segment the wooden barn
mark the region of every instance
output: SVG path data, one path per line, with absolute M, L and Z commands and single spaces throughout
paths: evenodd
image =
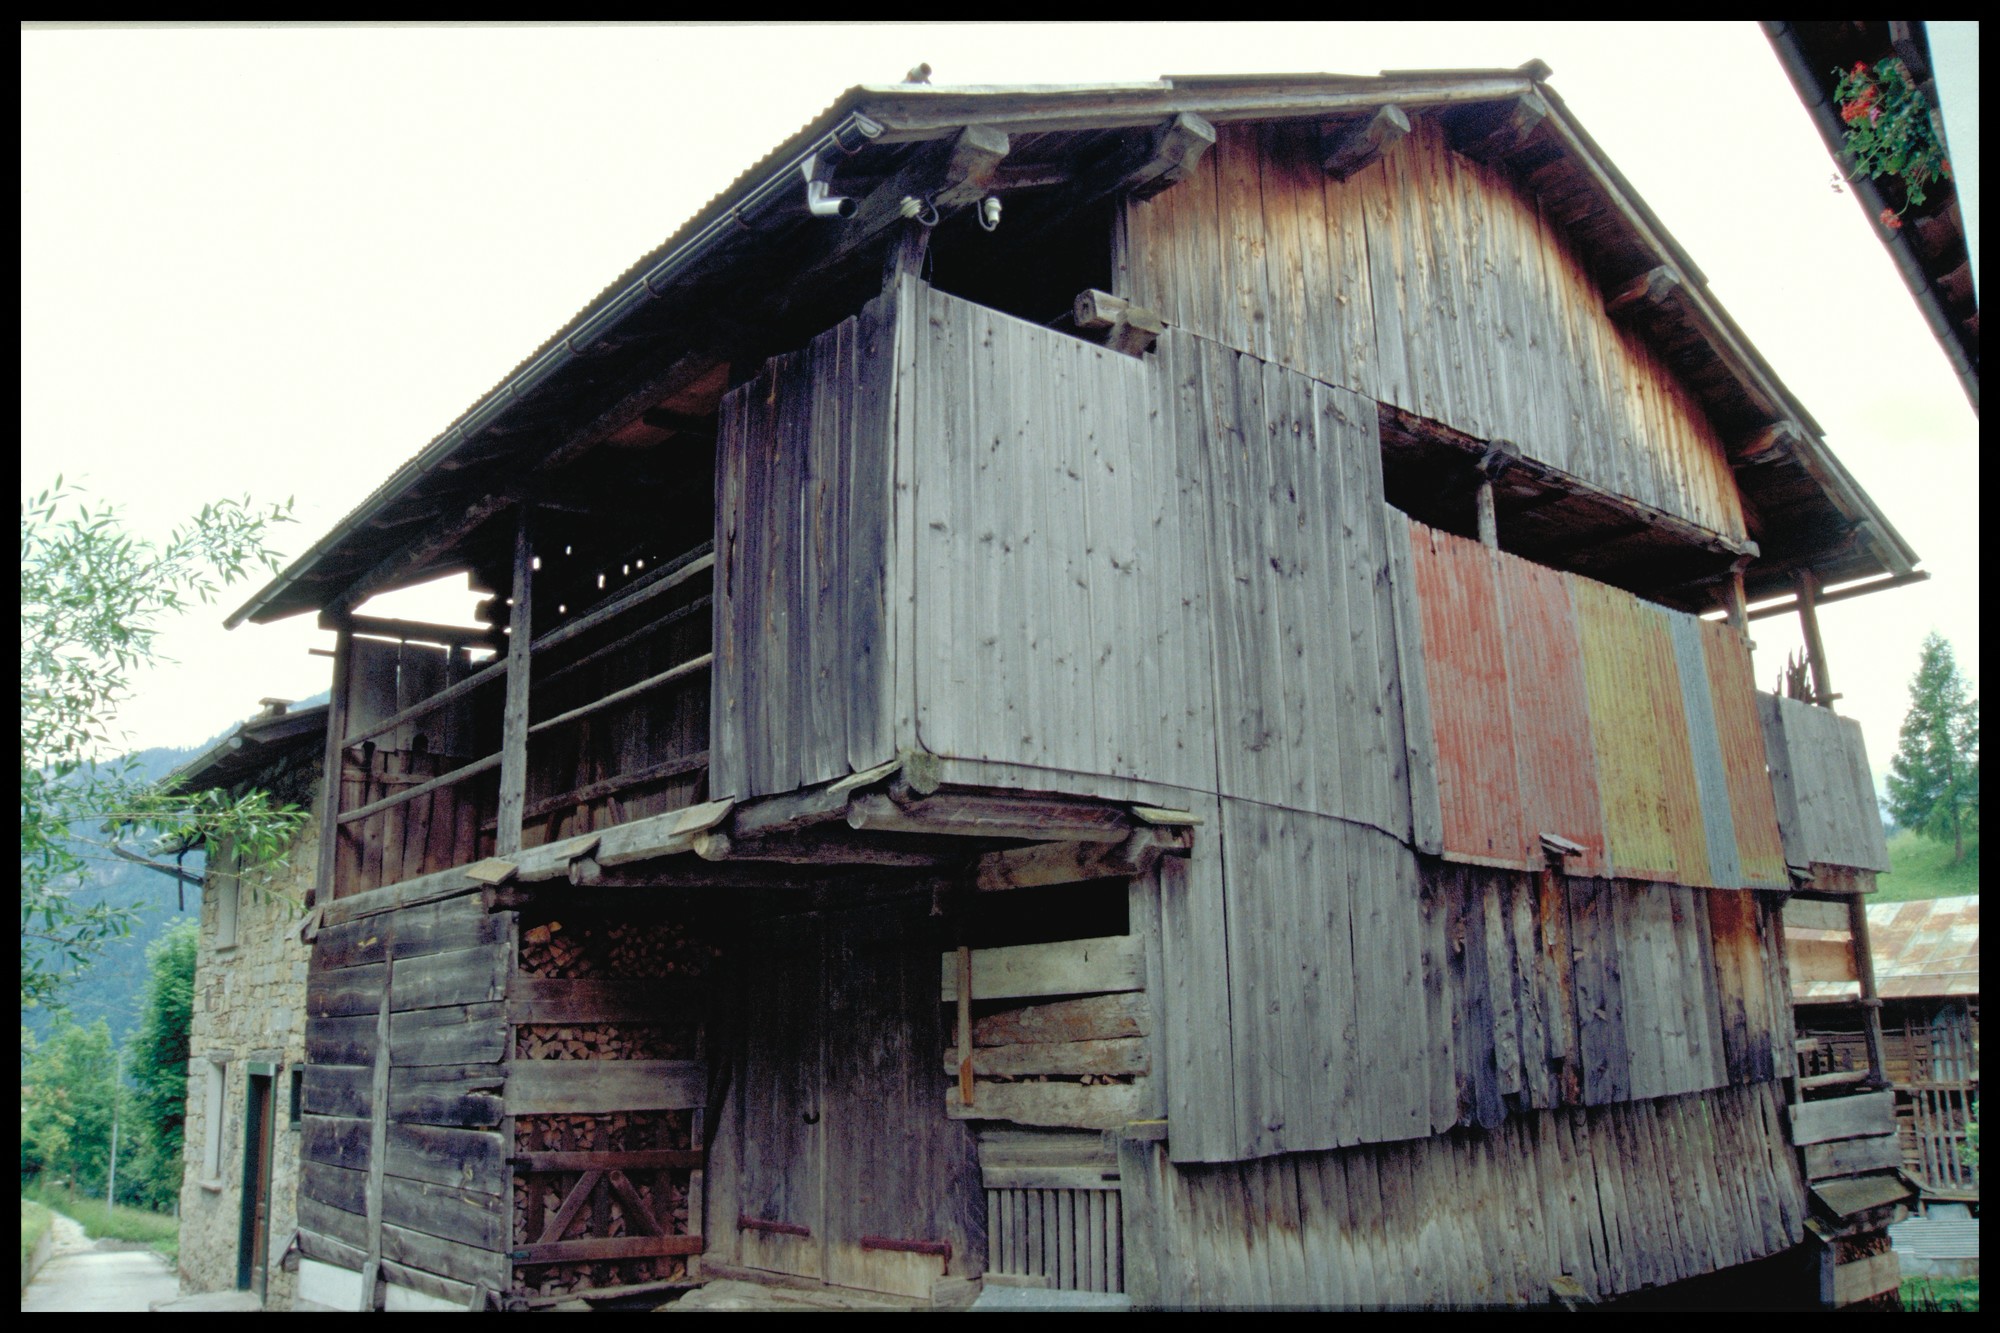
M 1814 607 L 1924 576 L 1673 242 L 1534 66 L 1504 72 L 1169 79 L 1107 88 L 854 88 L 621 278 L 231 619 L 317 614 L 338 635 L 303 1088 L 300 1294 L 352 1307 L 523 1307 L 736 1275 L 952 1304 L 1007 1284 L 1171 1306 L 1486 1306 L 1610 1300 L 1795 1251 L 1817 1207 L 1795 1138 L 1831 1114 L 1798 1078 L 1780 914 L 1788 893 L 1862 889 L 1838 837 L 1878 826 L 1857 735 L 1787 749 L 1762 721 L 1745 635 L 1757 613 L 1805 618 L 1819 699 L 1832 700 Z M 462 570 L 491 595 L 479 630 L 388 621 L 358 609 L 373 594 Z

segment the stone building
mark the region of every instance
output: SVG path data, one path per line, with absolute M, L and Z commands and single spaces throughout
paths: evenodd
M 301 939 L 319 833 L 308 826 L 281 867 L 239 876 L 229 849 L 212 849 L 201 893 L 199 945 L 191 1026 L 179 1275 L 184 1293 L 241 1291 L 255 1295 L 267 1309 L 291 1309 L 296 1283 L 284 1260 L 297 1224 L 300 1072 L 304 1062 L 304 1014 L 310 944 Z M 323 763 L 326 705 L 286 712 L 285 701 L 268 700 L 265 710 L 177 771 L 193 790 L 263 788 L 279 801 L 312 808 Z

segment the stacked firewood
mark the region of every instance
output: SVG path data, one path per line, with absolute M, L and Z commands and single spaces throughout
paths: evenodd
M 565 911 L 539 918 L 523 915 L 518 966 L 522 975 L 536 978 L 615 981 L 663 981 L 659 1021 L 605 1021 L 516 1025 L 513 1056 L 521 1060 L 637 1060 L 694 1058 L 699 1052 L 699 1016 L 692 1006 L 676 1004 L 681 982 L 699 979 L 719 952 L 686 922 L 652 917 L 632 919 Z M 684 1110 L 519 1116 L 515 1121 L 517 1152 L 614 1151 L 692 1147 L 693 1116 Z M 609 1186 L 602 1183 L 560 1236 L 545 1236 L 581 1173 L 519 1171 L 514 1182 L 515 1235 L 534 1241 L 645 1235 Z M 533 1265 L 514 1269 L 517 1287 L 547 1295 L 676 1279 L 686 1274 L 683 1257 Z M 632 1170 L 625 1173 L 650 1213 L 671 1232 L 685 1234 L 689 1226 L 688 1171 Z
M 523 925 L 519 962 L 523 976 L 586 979 L 693 979 L 705 974 L 721 950 L 682 921 L 661 919 L 612 919 L 569 916 Z

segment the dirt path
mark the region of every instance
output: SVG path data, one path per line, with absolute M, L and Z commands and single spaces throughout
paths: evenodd
M 74 1220 L 57 1213 L 53 1219 L 51 1256 L 23 1294 L 22 1312 L 147 1312 L 155 1301 L 171 1299 L 178 1294 L 178 1277 L 161 1256 L 151 1250 L 116 1241 L 91 1241 Z

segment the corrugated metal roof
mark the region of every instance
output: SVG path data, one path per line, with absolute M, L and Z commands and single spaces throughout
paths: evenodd
M 1885 999 L 1976 997 L 1979 993 L 1978 897 L 1964 896 L 1867 905 L 1869 932 L 1878 992 Z M 1855 997 L 1860 989 L 1851 976 L 1844 930 L 1786 928 L 1793 962 L 1793 998 L 1796 1003 L 1822 1002 Z
M 1912 1218 L 1888 1227 L 1893 1250 L 1922 1261 L 1979 1259 L 1979 1222 L 1975 1219 Z
M 807 149 L 849 121 L 863 120 L 882 129 L 866 161 L 877 172 L 894 160 L 895 145 L 940 138 L 974 122 L 1021 133 L 1087 133 L 1157 124 L 1162 117 L 1184 111 L 1222 122 L 1359 115 L 1388 100 L 1415 109 L 1470 105 L 1539 93 L 1551 106 L 1560 151 L 1584 169 L 1581 187 L 1609 206 L 1600 237 L 1670 262 L 1689 279 L 1688 296 L 1701 327 L 1713 333 L 1721 377 L 1811 428 L 1811 420 L 1706 293 L 1700 273 L 1538 75 L 1547 71 L 1532 65 L 1519 71 L 1402 72 L 1377 78 L 1344 75 L 1212 76 L 1118 84 L 956 88 L 908 85 L 854 87 L 734 181 L 660 245 L 634 263 L 570 321 L 224 623 L 275 619 L 324 604 L 372 564 L 382 539 L 367 523 L 392 507 L 464 502 L 494 483 L 467 470 L 450 483 L 430 481 L 442 463 L 467 461 L 472 443 L 503 425 L 508 433 L 498 445 L 485 441 L 492 469 L 531 464 L 538 437 L 532 425 L 580 426 L 604 405 L 591 396 L 604 390 L 573 363 L 606 346 L 629 313 L 659 295 L 645 278 L 692 255 L 708 256 L 719 238 L 738 234 L 723 224 L 782 181 Z M 1813 437 L 1804 448 L 1819 470 L 1813 480 L 1836 510 L 1849 518 L 1864 517 L 1907 562 L 1915 557 Z

